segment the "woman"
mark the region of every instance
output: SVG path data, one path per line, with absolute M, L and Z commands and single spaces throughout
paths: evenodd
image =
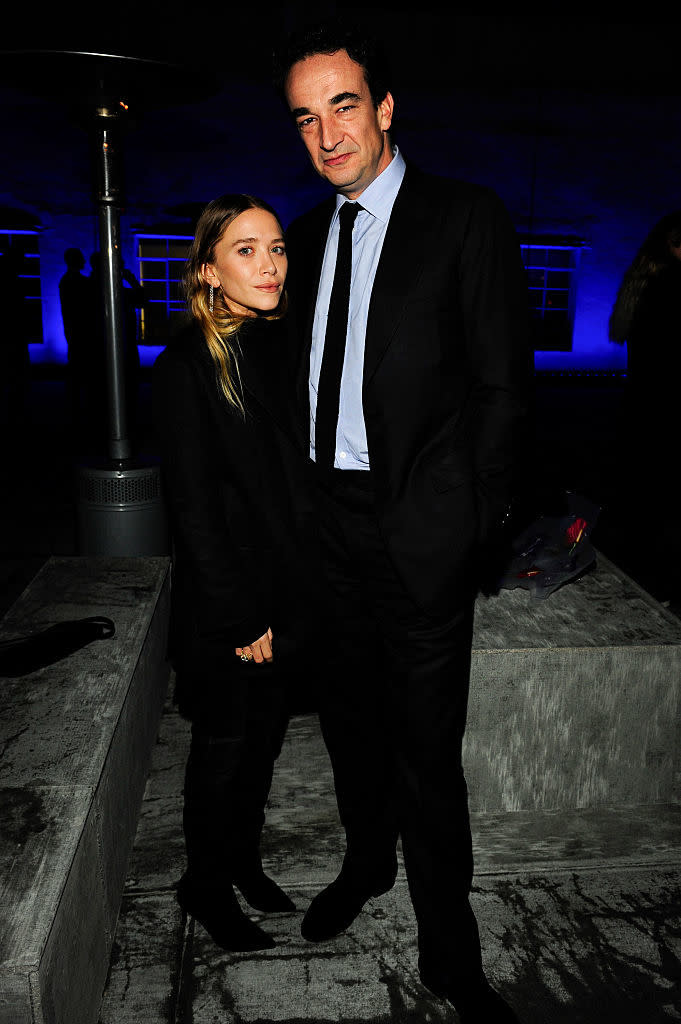
M 616 343 L 627 343 L 627 397 L 625 411 L 627 419 L 627 450 L 631 458 L 633 450 L 649 469 L 667 476 L 668 460 L 678 432 L 678 378 L 681 368 L 681 211 L 674 211 L 661 219 L 653 227 L 624 276 L 609 322 L 609 338 Z
M 678 309 L 678 275 L 681 271 L 681 210 L 665 215 L 654 225 L 625 274 L 619 289 L 609 323 L 609 339 L 621 345 L 639 332 L 641 318 L 657 315 L 656 293 L 660 291 L 663 295 L 662 311 L 667 313 L 671 309 L 673 323 Z M 670 292 L 674 302 L 665 309 L 666 292 Z M 649 342 L 654 347 L 659 339 L 652 337 Z M 670 325 L 663 319 L 661 325 L 663 330 Z
M 611 340 L 627 346 L 627 379 L 623 406 L 621 457 L 622 502 L 627 514 L 624 532 L 628 570 L 660 600 L 666 600 L 675 607 L 681 605 L 681 552 L 674 466 L 677 460 L 679 424 L 678 380 L 681 373 L 681 209 L 663 216 L 652 228 L 625 274 L 610 318 L 609 335 Z
M 276 423 L 276 395 L 281 389 L 284 294 L 287 263 L 281 226 L 267 202 L 245 195 L 226 195 L 209 203 L 200 218 L 183 279 L 192 323 L 159 357 L 154 367 L 154 416 L 174 545 L 170 648 L 177 679 L 176 697 L 181 713 L 192 721 L 192 739 L 185 780 L 184 825 L 188 868 L 178 886 L 178 899 L 183 909 L 198 919 L 221 947 L 236 951 L 274 947 L 274 940 L 242 912 L 234 892 L 235 885 L 252 907 L 262 911 L 293 911 L 293 902 L 262 870 L 259 847 L 265 804 L 286 724 L 282 685 L 275 666 L 282 652 L 282 608 L 291 606 L 291 595 L 282 593 L 282 585 L 293 578 L 295 524 L 289 474 L 284 471 L 287 443 Z

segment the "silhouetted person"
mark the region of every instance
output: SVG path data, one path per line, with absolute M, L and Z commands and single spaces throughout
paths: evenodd
M 30 378 L 30 363 L 28 347 L 29 332 L 23 283 L 20 276 L 23 264 L 24 252 L 20 242 L 14 240 L 0 259 L 0 314 L 2 318 L 0 329 L 0 379 L 2 383 L 2 404 L 4 411 L 3 420 L 9 424 L 20 422 L 25 417 L 27 394 Z
M 678 385 L 677 380 L 681 362 L 681 210 L 665 215 L 652 229 L 624 276 L 609 323 L 609 338 L 619 344 L 627 343 L 629 408 L 636 421 L 635 438 L 645 442 L 645 450 L 654 441 L 651 457 L 664 452 L 671 438 L 663 432 L 675 428 L 677 417 Z
M 93 294 L 93 282 L 81 272 L 87 263 L 83 254 L 79 248 L 69 248 L 63 253 L 67 270 L 60 280 L 59 289 L 63 325 L 68 347 L 67 393 L 75 426 L 83 427 L 91 417 L 93 381 L 96 370 L 96 357 L 95 352 L 98 341 L 95 335 L 97 329 L 94 322 L 95 308 L 95 298 Z
M 678 531 L 674 481 L 678 447 L 678 382 L 681 371 L 681 214 L 681 210 L 666 215 L 653 227 L 623 278 L 609 323 L 609 339 L 620 344 L 626 342 L 628 365 L 623 431 L 629 494 L 633 496 L 636 481 L 637 501 L 630 500 L 632 516 L 637 522 L 635 545 L 639 545 L 643 566 L 643 582 L 650 586 L 656 571 L 663 575 L 661 596 L 667 596 L 675 603 L 680 603 L 681 544 Z

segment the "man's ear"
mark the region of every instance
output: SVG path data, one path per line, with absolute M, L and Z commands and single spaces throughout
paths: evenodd
M 211 285 L 216 288 L 220 288 L 220 281 L 216 273 L 213 265 L 211 264 L 203 263 L 200 269 L 201 275 L 207 284 Z
M 394 105 L 394 101 L 391 93 L 387 92 L 383 100 L 378 105 L 377 109 L 378 121 L 381 131 L 389 131 L 392 121 Z

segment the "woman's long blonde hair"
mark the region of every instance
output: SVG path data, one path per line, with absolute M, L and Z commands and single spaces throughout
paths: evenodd
M 201 271 L 202 265 L 214 262 L 216 247 L 228 226 L 242 213 L 250 209 L 261 209 L 270 213 L 278 220 L 276 213 L 269 204 L 262 199 L 245 194 L 226 194 L 208 203 L 198 221 L 193 241 L 183 275 L 183 285 L 189 311 L 200 324 L 208 349 L 214 363 L 217 381 L 228 403 L 243 414 L 244 409 L 241 391 L 236 345 L 238 331 L 249 316 L 234 313 L 227 307 L 219 288 L 214 289 L 214 308 L 211 312 L 209 301 L 210 288 Z M 286 311 L 286 298 L 284 294 L 276 310 L 264 319 L 279 319 Z

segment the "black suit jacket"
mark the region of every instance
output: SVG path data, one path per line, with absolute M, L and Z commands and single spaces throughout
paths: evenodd
M 298 516 L 294 500 L 296 464 L 300 459 L 277 422 L 280 409 L 284 415 L 280 374 L 286 341 L 282 323 L 259 320 L 245 324 L 239 335 L 242 356 L 239 361 L 246 412 L 245 419 L 227 403 L 219 389 L 212 362 L 200 329 L 193 325 L 159 355 L 153 370 L 154 427 L 161 453 L 163 481 L 174 545 L 171 626 L 171 653 L 178 672 L 180 709 L 191 717 L 219 710 L 221 693 L 230 675 L 244 670 L 233 649 L 256 640 L 271 626 L 275 634 L 275 649 L 282 650 L 282 640 L 293 609 L 289 588 L 296 583 Z
M 409 165 L 392 211 L 372 291 L 366 338 L 362 395 L 372 477 L 382 533 L 396 567 L 413 599 L 430 615 L 448 614 L 470 591 L 480 550 L 505 514 L 512 493 L 518 437 L 525 415 L 530 351 L 526 326 L 526 289 L 518 242 L 507 212 L 495 193 L 483 187 L 429 176 Z M 289 290 L 298 327 L 297 374 L 302 424 L 309 415 L 307 384 L 313 313 L 327 233 L 334 206 L 332 198 L 293 223 L 286 235 L 289 255 Z

